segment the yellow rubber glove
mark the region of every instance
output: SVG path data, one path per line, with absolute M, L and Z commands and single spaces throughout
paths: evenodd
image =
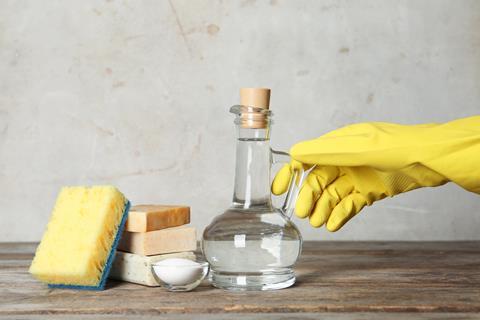
M 307 178 L 300 192 L 295 209 L 296 215 L 302 218 L 309 216 L 311 225 L 317 228 L 326 223 L 327 230 L 334 231 L 339 229 L 366 205 L 370 205 L 376 201 L 418 188 L 438 186 L 451 181 L 469 191 L 480 194 L 480 115 L 442 124 L 402 125 L 387 123 L 363 123 L 351 125 L 338 129 L 316 139 L 299 143 L 293 146 L 290 152 L 292 162 L 281 169 L 277 174 L 272 184 L 272 193 L 279 195 L 286 191 L 293 170 L 302 167 L 307 168 L 316 166 Z

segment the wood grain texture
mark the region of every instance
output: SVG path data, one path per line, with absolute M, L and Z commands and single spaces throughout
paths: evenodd
M 298 280 L 295 286 L 285 290 L 265 292 L 232 293 L 215 289 L 205 283 L 194 292 L 184 293 L 170 293 L 161 288 L 151 288 L 128 283 L 110 281 L 105 291 L 97 292 L 50 289 L 33 279 L 27 272 L 36 244 L 0 244 L 0 316 L 39 318 L 51 317 L 62 318 L 71 315 L 108 318 L 124 315 L 134 315 L 148 318 L 158 315 L 181 319 L 188 318 L 193 314 L 200 319 L 250 318 L 257 319 L 314 319 L 316 313 L 336 319 L 378 319 L 411 317 L 411 313 L 421 319 L 445 319 L 450 317 L 470 319 L 480 318 L 480 242 L 309 242 L 304 245 L 304 250 L 297 268 Z M 268 313 L 262 317 L 257 314 Z

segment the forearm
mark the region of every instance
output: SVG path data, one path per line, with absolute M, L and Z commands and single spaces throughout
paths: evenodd
M 368 167 L 387 172 L 402 170 L 419 164 L 439 174 L 469 191 L 480 193 L 480 116 L 475 116 L 440 124 L 404 125 L 389 123 L 361 123 L 352 125 L 336 130 L 316 139 L 299 143 L 291 149 L 291 154 L 294 159 L 306 164 L 313 164 L 321 166 Z

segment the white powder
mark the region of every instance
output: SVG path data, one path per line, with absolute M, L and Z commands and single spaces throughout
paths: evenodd
M 170 258 L 158 262 L 153 265 L 154 270 L 157 276 L 164 282 L 171 285 L 186 285 L 194 282 L 202 276 L 202 266 L 198 263 L 194 261 L 186 259 L 178 258 Z

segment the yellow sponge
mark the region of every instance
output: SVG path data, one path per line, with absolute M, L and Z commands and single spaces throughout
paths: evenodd
M 95 186 L 90 188 L 84 187 L 63 187 L 58 197 L 45 233 L 37 250 L 29 271 L 36 278 L 54 287 L 85 289 L 103 289 L 120 235 L 128 213 L 129 202 L 119 190 L 112 186 Z

